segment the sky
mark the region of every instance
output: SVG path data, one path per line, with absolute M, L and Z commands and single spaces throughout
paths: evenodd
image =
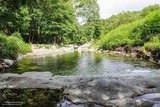
M 113 15 L 115 15 L 121 12 L 126 11 L 136 11 L 141 10 L 145 7 L 146 7 L 150 5 L 156 4 L 160 4 L 160 0 L 97 0 L 98 3 L 100 7 L 100 14 L 102 19 L 103 19 L 107 18 Z

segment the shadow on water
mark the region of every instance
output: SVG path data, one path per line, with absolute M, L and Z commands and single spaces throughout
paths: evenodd
M 0 105 L 10 107 L 16 106 L 25 107 L 58 107 L 56 106 L 57 104 L 60 100 L 61 99 L 63 99 L 63 95 L 61 90 L 57 90 L 43 89 L 2 89 L 4 90 L 0 90 L 1 91 L 0 94 Z
M 48 71 L 53 73 L 53 75 L 100 75 L 117 75 L 122 74 L 141 73 L 152 73 L 159 74 L 160 72 L 160 66 L 156 64 L 146 61 L 135 59 L 123 57 L 115 57 L 107 55 L 101 54 L 103 53 L 85 52 L 80 52 L 82 53 L 76 52 L 70 52 L 72 53 L 67 53 L 62 55 L 52 56 L 36 57 L 26 58 L 16 63 L 13 67 L 6 71 L 6 72 L 17 73 L 21 73 L 33 71 L 37 71 L 41 72 Z
M 3 89 L 1 90 L 0 91 L 0 106 L 7 107 L 14 107 L 12 106 L 21 107 L 102 107 L 102 106 L 95 104 L 74 104 L 67 100 L 64 100 L 64 96 L 62 92 L 63 92 L 62 90 L 58 90 L 44 89 Z

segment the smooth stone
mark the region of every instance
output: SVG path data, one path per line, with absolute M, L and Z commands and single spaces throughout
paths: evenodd
M 9 66 L 5 64 L 5 65 L 2 66 L 7 69 L 9 68 Z
M 160 103 L 158 104 L 154 104 L 153 107 L 160 107 Z
M 151 93 L 160 93 L 160 77 L 158 76 L 153 76 L 149 75 L 141 76 L 129 75 L 113 77 L 109 76 L 54 76 L 49 72 L 25 72 L 27 73 L 19 74 L 1 74 L 0 77 L 0 88 L 3 89 L 3 87 L 8 88 L 24 89 L 25 88 L 45 88 L 65 90 L 63 92 L 66 97 L 70 101 L 74 103 L 94 103 L 106 106 L 114 107 L 118 106 L 119 107 L 135 107 L 140 106 L 140 107 L 153 105 L 157 104 L 157 102 L 154 98 L 151 102 L 150 100 L 142 101 L 133 97 L 135 97 Z
M 158 100 L 160 103 L 160 93 L 151 93 L 149 94 L 145 94 L 141 96 L 136 97 L 136 99 L 147 100 Z
M 8 66 L 12 66 L 14 63 L 14 61 L 9 59 L 4 59 L 4 64 L 5 62 Z

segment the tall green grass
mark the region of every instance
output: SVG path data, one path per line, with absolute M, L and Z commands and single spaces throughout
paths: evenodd
M 151 52 L 155 51 L 160 53 L 160 34 L 158 34 L 158 35 L 152 38 L 151 41 L 148 42 L 144 44 L 145 51 L 146 50 Z
M 3 58 L 15 58 L 20 54 L 26 54 L 27 52 L 31 52 L 31 47 L 30 45 L 25 43 L 21 38 L 14 36 L 13 35 L 8 37 L 6 35 L 2 34 L 0 34 L 0 57 Z
M 116 29 L 113 30 L 107 34 L 101 37 L 101 43 L 100 48 L 107 49 L 113 49 L 117 47 L 128 45 L 134 46 L 135 45 L 141 45 L 143 44 L 141 40 L 139 34 L 140 36 L 139 32 L 134 32 L 134 29 L 144 20 L 139 20 L 141 21 L 137 21 L 129 24 L 122 25 Z
M 101 36 L 100 43 L 100 48 L 104 49 L 108 49 L 111 50 L 117 47 L 126 46 L 126 45 L 133 46 L 144 46 L 145 43 L 148 42 L 159 33 L 160 33 L 160 10 L 155 10 L 157 11 L 154 11 L 149 14 L 144 18 L 139 20 L 137 20 L 131 23 L 122 25 L 115 29 L 110 31 L 110 32 L 105 35 Z M 146 46 L 147 47 L 151 46 L 149 42 Z

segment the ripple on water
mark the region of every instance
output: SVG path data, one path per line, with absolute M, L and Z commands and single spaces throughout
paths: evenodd
M 153 71 L 147 70 L 133 70 L 130 72 L 135 73 L 151 73 Z
M 5 72 L 17 73 L 21 73 L 33 71 L 38 71 L 42 72 L 49 71 L 54 75 L 61 75 L 63 76 L 76 75 L 115 75 L 136 74 L 147 74 L 160 75 L 160 66 L 150 62 L 139 60 L 129 58 L 125 58 L 117 57 L 116 58 L 101 54 L 102 53 L 86 52 L 79 53 L 77 52 L 70 52 L 72 53 L 68 53 L 61 55 L 55 56 L 35 57 L 27 58 L 23 59 L 16 63 L 13 67 L 6 71 Z
M 60 100 L 62 101 L 58 102 L 57 107 L 104 107 L 96 104 L 74 104 L 67 100 Z

